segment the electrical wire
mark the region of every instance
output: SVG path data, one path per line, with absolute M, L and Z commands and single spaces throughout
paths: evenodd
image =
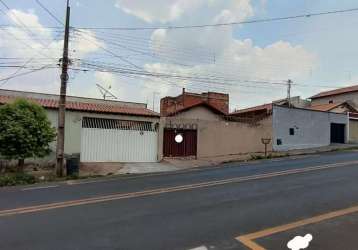
M 49 14 L 55 21 L 64 26 L 65 26 L 63 22 L 58 18 L 45 6 L 38 0 L 35 0 L 37 4 Z
M 169 30 L 180 29 L 192 29 L 212 27 L 221 27 L 237 25 L 246 24 L 264 23 L 296 19 L 308 18 L 317 16 L 337 14 L 344 13 L 354 12 L 358 11 L 358 8 L 353 8 L 349 9 L 345 9 L 329 11 L 319 12 L 315 12 L 303 14 L 288 16 L 269 18 L 249 20 L 245 21 L 235 22 L 222 23 L 210 24 L 192 25 L 174 26 L 168 26 L 146 27 L 75 27 L 80 29 L 97 30 L 150 30 L 165 29 Z

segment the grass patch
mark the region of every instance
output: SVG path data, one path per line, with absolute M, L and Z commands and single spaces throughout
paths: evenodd
M 33 176 L 29 174 L 23 173 L 8 173 L 10 174 L 5 174 L 0 176 L 0 187 L 8 186 L 23 185 L 32 184 L 36 183 L 36 178 Z

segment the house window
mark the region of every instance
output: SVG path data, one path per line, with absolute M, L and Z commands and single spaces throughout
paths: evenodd
M 290 128 L 289 131 L 289 135 L 294 135 L 294 128 Z
M 332 104 L 333 102 L 333 100 L 329 100 L 329 104 Z
M 282 139 L 277 139 L 277 143 L 276 141 L 277 145 L 282 145 Z

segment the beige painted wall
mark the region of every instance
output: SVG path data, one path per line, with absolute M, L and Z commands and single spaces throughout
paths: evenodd
M 354 143 L 358 143 L 358 120 L 353 120 L 351 119 L 349 123 L 349 142 Z
M 264 146 L 261 141 L 261 138 L 272 138 L 272 119 L 270 118 L 263 120 L 258 126 L 251 126 L 245 123 L 233 122 L 228 122 L 224 121 L 218 122 L 200 123 L 198 129 L 198 157 L 204 157 L 225 155 L 258 152 L 264 152 Z M 270 143 L 268 150 L 271 151 L 272 147 Z
M 262 152 L 264 151 L 264 146 L 261 141 L 261 138 L 272 138 L 272 118 L 269 117 L 255 125 L 249 125 L 245 123 L 221 121 L 206 121 L 191 119 L 183 119 L 171 117 L 161 118 L 161 128 L 159 136 L 160 139 L 159 150 L 160 159 L 162 159 L 163 143 L 163 128 L 171 122 L 173 124 L 197 124 L 198 134 L 197 154 L 198 158 L 220 156 L 239 154 L 247 153 Z M 272 151 L 271 142 L 268 147 L 268 151 Z
M 354 92 L 356 93 L 350 93 L 342 94 L 334 96 L 330 96 L 317 99 L 313 99 L 311 105 L 313 106 L 319 104 L 326 104 L 330 102 L 331 100 L 336 103 L 337 102 L 352 101 L 358 108 L 358 92 Z
M 350 111 L 348 107 L 345 106 L 347 105 L 341 105 L 331 110 L 330 111 L 330 112 L 339 113 L 345 113 Z

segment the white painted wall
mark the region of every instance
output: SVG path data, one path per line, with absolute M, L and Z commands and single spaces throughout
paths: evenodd
M 274 106 L 273 109 L 273 150 L 278 151 L 285 151 L 295 149 L 301 149 L 325 146 L 330 145 L 330 123 L 337 123 L 346 124 L 346 138 L 347 136 L 347 116 L 344 114 L 340 114 L 325 112 L 321 112 L 308 110 Z M 294 127 L 294 135 L 289 135 L 289 129 Z M 277 139 L 282 139 L 282 145 L 277 145 Z
M 99 118 L 116 119 L 127 120 L 142 121 L 159 122 L 159 118 L 144 117 L 138 116 L 132 116 L 118 115 L 98 113 L 85 112 L 71 111 L 66 111 L 65 122 L 65 154 L 73 154 L 81 152 L 81 140 L 82 118 L 85 117 L 92 117 Z M 57 127 L 58 115 L 58 111 L 54 109 L 46 109 L 48 117 L 51 122 L 52 126 Z M 56 146 L 55 141 L 52 145 L 52 149 L 55 150 Z

